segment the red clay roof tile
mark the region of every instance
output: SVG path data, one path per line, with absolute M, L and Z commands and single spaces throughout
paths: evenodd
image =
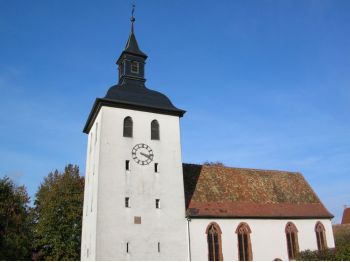
M 350 208 L 345 208 L 344 210 L 341 224 L 350 224 Z
M 220 165 L 203 165 L 183 164 L 183 170 L 187 215 L 191 217 L 249 217 L 302 218 L 314 217 L 321 218 L 329 218 L 333 217 L 323 205 L 319 199 L 300 173 L 280 171 L 237 168 L 231 168 Z

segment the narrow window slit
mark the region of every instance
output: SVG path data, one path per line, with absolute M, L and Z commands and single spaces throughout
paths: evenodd
M 156 205 L 156 208 L 159 209 L 160 207 L 160 199 L 156 199 L 156 203 L 155 201 Z
M 129 208 L 130 206 L 130 204 L 129 197 L 126 197 L 125 200 L 125 207 Z
M 130 162 L 131 161 L 127 160 L 125 162 L 125 168 L 128 172 L 130 169 Z

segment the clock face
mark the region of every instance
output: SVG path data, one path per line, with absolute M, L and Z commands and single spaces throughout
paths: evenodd
M 136 145 L 135 145 L 133 149 L 132 150 L 132 156 L 135 162 L 141 165 L 147 165 L 152 162 L 154 155 L 152 150 L 148 145 L 141 143 Z

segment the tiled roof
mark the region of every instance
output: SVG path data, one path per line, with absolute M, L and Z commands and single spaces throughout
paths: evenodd
M 344 210 L 341 224 L 350 224 L 350 208 L 345 208 Z
M 336 238 L 340 237 L 345 234 L 350 234 L 350 224 L 337 224 L 332 226 L 333 232 L 333 233 L 335 237 Z
M 185 195 L 187 214 L 190 217 L 238 217 L 295 218 L 331 218 L 333 217 L 323 205 L 317 196 L 300 173 L 292 172 L 238 168 L 231 168 L 220 165 L 205 165 L 183 164 L 183 168 Z

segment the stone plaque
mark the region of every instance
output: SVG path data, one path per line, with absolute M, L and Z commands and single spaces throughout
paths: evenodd
M 134 224 L 141 224 L 141 217 L 139 216 L 134 216 Z

